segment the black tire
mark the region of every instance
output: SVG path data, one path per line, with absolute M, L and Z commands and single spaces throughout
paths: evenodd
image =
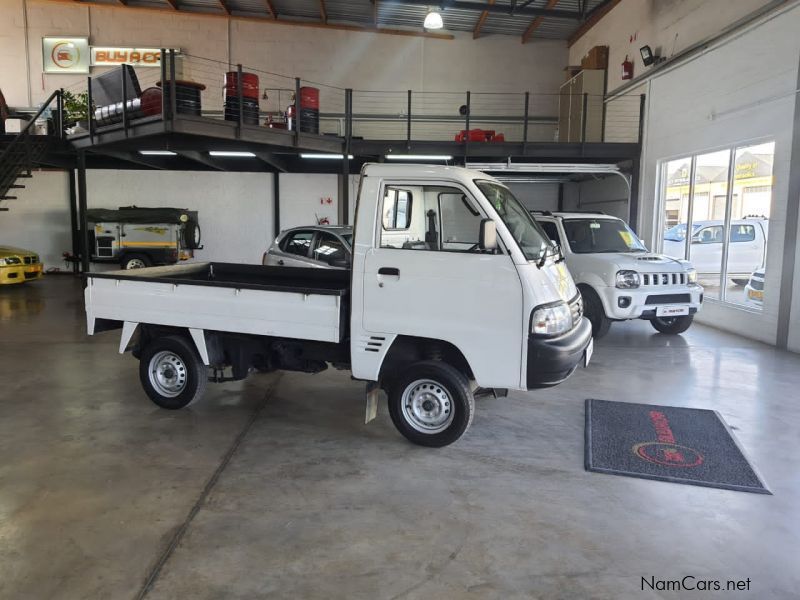
M 468 379 L 454 367 L 441 361 L 432 360 L 414 363 L 408 366 L 396 377 L 392 379 L 388 391 L 389 413 L 394 424 L 400 433 L 413 443 L 428 447 L 444 447 L 457 441 L 468 429 L 474 416 L 474 399 Z M 440 409 L 439 414 L 452 416 L 442 416 L 443 421 L 438 428 L 430 427 L 430 432 L 424 431 L 425 427 L 419 421 L 415 423 L 409 415 L 413 411 L 403 405 L 407 389 L 413 398 L 414 390 L 429 389 L 423 386 L 430 386 L 430 395 L 435 398 L 435 406 Z M 422 399 L 428 392 L 422 391 L 416 395 L 421 407 L 428 400 Z M 418 383 L 424 381 L 433 383 Z
M 142 387 L 153 402 L 160 407 L 171 410 L 176 410 L 184 407 L 203 396 L 208 380 L 208 371 L 191 341 L 179 336 L 165 336 L 153 340 L 145 347 L 140 356 L 139 375 Z M 160 367 L 171 368 L 177 382 L 174 386 L 175 395 L 165 392 L 169 385 L 160 384 L 157 371 Z M 173 379 L 168 372 L 167 379 Z
M 650 320 L 653 327 L 659 332 L 664 334 L 675 335 L 683 333 L 690 327 L 693 321 L 693 315 L 689 315 L 687 316 L 683 316 L 662 318 L 656 317 Z
M 144 254 L 126 254 L 120 263 L 122 268 L 126 270 L 138 268 L 149 267 L 153 265 L 153 263 L 150 257 Z
M 194 250 L 199 249 L 201 242 L 201 232 L 199 224 L 195 221 L 190 220 L 185 223 L 183 230 L 183 235 L 182 233 L 184 247 Z
M 593 337 L 600 338 L 607 334 L 611 325 L 611 321 L 606 315 L 601 300 L 595 291 L 591 288 L 587 286 L 581 286 L 580 289 L 584 303 L 584 314 L 591 324 Z

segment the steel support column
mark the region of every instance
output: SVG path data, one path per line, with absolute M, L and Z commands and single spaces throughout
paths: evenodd
M 78 223 L 77 193 L 76 190 L 76 169 L 68 169 L 69 195 L 69 203 L 71 230 L 72 248 L 72 254 L 76 259 L 80 254 L 80 233 Z M 72 263 L 72 272 L 78 274 L 79 270 L 78 262 L 76 261 Z
M 274 238 L 278 236 L 281 230 L 280 219 L 280 173 L 276 171 L 273 175 L 273 199 L 274 205 L 273 222 L 273 228 Z
M 80 232 L 80 247 L 81 269 L 84 275 L 89 272 L 90 259 L 87 213 L 86 165 L 86 151 L 78 151 L 78 179 L 77 183 L 78 189 L 78 212 Z

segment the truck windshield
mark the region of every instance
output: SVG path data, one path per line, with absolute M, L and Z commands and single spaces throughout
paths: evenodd
M 552 247 L 552 243 L 541 227 L 507 188 L 493 182 L 479 180 L 475 182 L 477 186 L 490 202 L 518 244 L 523 254 L 527 260 L 542 260 Z
M 563 224 L 568 243 L 573 253 L 647 252 L 646 248 L 631 229 L 622 221 L 618 219 L 565 219 Z

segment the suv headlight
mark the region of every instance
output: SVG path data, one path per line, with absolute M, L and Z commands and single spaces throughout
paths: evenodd
M 688 283 L 691 284 L 696 284 L 698 280 L 697 271 L 696 269 L 692 268 L 687 271 Z
M 561 301 L 548 306 L 541 307 L 534 310 L 531 321 L 531 333 L 538 336 L 553 336 L 565 333 L 573 327 L 571 308 L 565 302 Z
M 638 288 L 640 285 L 640 277 L 638 272 L 629 270 L 621 270 L 616 273 L 616 287 L 622 289 L 627 289 Z
M 2 266 L 6 266 L 6 259 L 4 259 L 0 258 L 0 267 Z

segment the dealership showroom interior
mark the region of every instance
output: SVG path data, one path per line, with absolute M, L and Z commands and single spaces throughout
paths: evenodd
M 176 598 L 521 599 L 799 598 L 800 580 L 800 0 L 0 0 L 0 599 Z

